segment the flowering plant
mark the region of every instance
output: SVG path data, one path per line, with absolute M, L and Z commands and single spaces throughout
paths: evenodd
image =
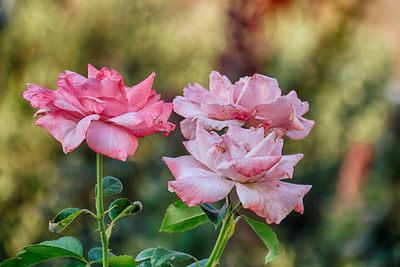
M 242 219 L 251 227 L 269 249 L 265 262 L 272 261 L 279 253 L 279 242 L 274 232 L 266 224 L 244 216 L 240 209 L 248 209 L 264 219 L 267 224 L 279 223 L 293 211 L 304 213 L 303 198 L 311 189 L 311 185 L 301 185 L 281 181 L 293 177 L 294 167 L 303 158 L 303 154 L 281 155 L 285 136 L 295 139 L 301 139 L 308 135 L 315 122 L 302 117 L 308 110 L 308 103 L 300 101 L 295 91 L 283 96 L 276 80 L 260 74 L 242 78 L 233 84 L 224 76 L 214 71 L 210 73 L 210 92 L 197 84 L 186 86 L 183 96 L 177 96 L 172 103 L 164 103 L 153 89 L 154 73 L 137 85 L 130 87 L 125 86 L 121 74 L 104 66 L 100 71 L 88 64 L 88 78 L 69 71 L 60 74 L 56 91 L 30 84 L 22 96 L 37 110 L 36 125 L 43 127 L 60 142 L 65 153 L 73 152 L 85 139 L 87 144 L 97 155 L 96 212 L 79 208 L 67 208 L 60 211 L 49 223 L 49 231 L 56 233 L 61 232 L 81 214 L 89 214 L 97 221 L 102 246 L 89 249 L 88 257 L 84 257 L 82 245 L 76 238 L 68 236 L 59 239 L 26 246 L 17 257 L 0 262 L 0 267 L 30 266 L 43 261 L 60 258 L 72 258 L 67 267 L 87 267 L 98 264 L 116 267 L 213 267 L 218 265 L 226 244 L 234 232 L 236 223 Z M 159 247 L 145 249 L 134 258 L 128 255 L 115 255 L 109 250 L 108 241 L 117 222 L 122 217 L 135 214 L 142 209 L 142 203 L 124 198 L 119 198 L 111 202 L 108 209 L 104 210 L 104 198 L 121 193 L 123 186 L 117 178 L 103 175 L 103 156 L 123 161 L 134 154 L 138 146 L 138 138 L 162 131 L 166 137 L 176 126 L 167 121 L 173 109 L 185 118 L 181 123 L 182 134 L 187 140 L 182 143 L 190 154 L 176 158 L 166 157 L 162 158 L 176 180 L 168 181 L 168 189 L 181 199 L 168 207 L 159 231 L 174 233 L 186 231 L 208 222 L 221 230 L 209 258 L 200 260 L 188 254 Z M 224 201 L 218 209 L 214 203 Z
M 279 253 L 279 242 L 271 228 L 264 224 L 246 217 L 240 212 L 240 208 L 249 209 L 266 220 L 268 224 L 274 223 L 278 224 L 293 210 L 303 214 L 303 197 L 311 189 L 311 185 L 299 185 L 280 181 L 288 178 L 292 178 L 295 166 L 303 156 L 302 154 L 282 155 L 283 139 L 284 134 L 293 139 L 301 139 L 308 135 L 315 122 L 302 117 L 309 109 L 308 103 L 299 100 L 295 91 L 291 91 L 288 95 L 283 95 L 275 79 L 255 73 L 252 77 L 244 77 L 232 85 L 227 77 L 213 71 L 210 75 L 210 92 L 198 84 L 188 85 L 184 90 L 183 96 L 179 96 L 174 99 L 174 111 L 185 118 L 181 123 L 181 130 L 184 137 L 189 140 L 183 143 L 190 155 L 176 158 L 165 157 L 164 160 L 176 180 L 168 182 L 169 191 L 176 193 L 183 202 L 177 202 L 168 208 L 161 229 L 167 232 L 176 232 L 189 230 L 209 220 L 217 227 L 221 226 L 218 238 L 209 258 L 202 261 L 205 267 L 213 267 L 217 265 L 229 238 L 233 235 L 236 223 L 241 219 L 245 220 L 270 250 L 264 262 L 272 261 Z M 219 210 L 211 204 L 225 199 L 225 203 Z M 205 214 L 206 219 L 201 220 L 193 214 Z
M 2 262 L 0 266 L 29 266 L 50 259 L 69 257 L 74 260 L 67 266 L 90 266 L 94 264 L 117 267 L 134 267 L 136 264 L 133 257 L 127 255 L 117 256 L 110 252 L 108 246 L 108 241 L 112 233 L 112 229 L 120 218 L 138 213 L 142 208 L 142 204 L 138 201 L 134 201 L 124 198 L 119 198 L 111 202 L 108 209 L 104 210 L 104 197 L 120 194 L 123 188 L 122 184 L 117 178 L 110 176 L 103 177 L 103 156 L 125 161 L 128 157 L 133 156 L 138 146 L 138 138 L 150 135 L 157 132 L 162 132 L 166 135 L 175 128 L 175 125 L 167 121 L 172 111 L 172 103 L 164 103 L 152 88 L 155 74 L 153 73 L 143 81 L 132 87 L 125 86 L 121 75 L 114 70 L 104 67 L 100 70 L 88 64 L 88 78 L 67 70 L 59 75 L 56 91 L 29 83 L 23 96 L 33 107 L 38 109 L 34 116 L 41 116 L 35 124 L 44 128 L 61 143 L 65 153 L 69 153 L 75 149 L 86 139 L 87 144 L 97 155 L 96 212 L 79 208 L 67 208 L 60 211 L 49 223 L 49 231 L 56 233 L 61 232 L 75 219 L 82 213 L 90 214 L 97 222 L 102 246 L 93 248 L 88 253 L 88 258 L 84 258 L 82 244 L 75 238 L 67 236 L 56 240 L 46 241 L 36 245 L 29 245 L 16 257 Z M 110 221 L 105 224 L 107 215 Z

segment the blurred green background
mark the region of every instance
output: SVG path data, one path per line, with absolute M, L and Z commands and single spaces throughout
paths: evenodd
M 0 0 L 0 259 L 14 256 L 26 244 L 60 237 L 49 233 L 47 223 L 58 210 L 67 206 L 94 208 L 95 155 L 84 145 L 69 155 L 63 154 L 59 143 L 41 128 L 34 126 L 33 109 L 20 97 L 27 82 L 55 88 L 57 74 L 67 69 L 86 75 L 87 62 L 99 67 L 106 65 L 122 73 L 128 86 L 140 81 L 153 71 L 157 73 L 155 87 L 165 100 L 171 101 L 175 95 L 179 95 L 186 84 L 196 81 L 207 86 L 209 72 L 215 68 L 235 81 L 238 77 L 258 72 L 277 78 L 284 92 L 296 89 L 301 99 L 309 101 L 311 109 L 307 117 L 316 120 L 316 126 L 309 137 L 301 141 L 286 140 L 286 153 L 303 152 L 306 156 L 297 167 L 294 182 L 312 184 L 313 188 L 305 198 L 305 212 L 303 216 L 293 213 L 278 226 L 274 226 L 282 243 L 282 255 L 270 267 L 306 267 L 400 266 L 400 63 L 400 3 L 396 0 L 333 0 L 329 1 L 259 0 L 167 0 L 84 0 Z M 217 234 L 211 226 L 203 226 L 190 232 L 172 235 L 158 232 L 165 209 L 177 197 L 167 191 L 167 181 L 173 178 L 161 160 L 163 155 L 174 156 L 185 154 L 179 128 L 167 138 L 157 135 L 142 139 L 137 154 L 126 163 L 106 159 L 105 173 L 120 178 L 125 185 L 124 196 L 143 202 L 144 209 L 139 215 L 123 219 L 111 240 L 111 247 L 115 253 L 136 255 L 142 249 L 156 245 L 191 253 L 199 258 L 208 257 Z M 247 225 L 240 223 L 223 257 L 221 266 L 263 266 L 264 247 Z M 87 249 L 99 244 L 93 221 L 82 216 L 63 234 L 77 236 Z M 181 118 L 175 115 L 171 119 L 177 124 Z

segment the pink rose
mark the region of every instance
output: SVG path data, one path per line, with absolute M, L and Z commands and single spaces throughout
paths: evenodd
M 295 91 L 291 91 L 288 95 L 282 95 L 281 90 L 278 85 L 277 80 L 260 74 L 255 74 L 251 77 L 243 77 L 233 85 L 226 76 L 221 75 L 215 71 L 210 72 L 210 92 L 198 84 L 188 85 L 184 90 L 183 96 L 179 96 L 174 99 L 174 111 L 185 118 L 181 123 L 181 129 L 182 133 L 186 139 L 193 139 L 195 135 L 196 121 L 201 121 L 207 130 L 220 130 L 231 125 L 239 125 L 249 127 L 263 127 L 267 132 L 274 131 L 280 136 L 285 134 L 291 138 L 296 139 L 301 139 L 307 136 L 314 125 L 314 121 L 305 119 L 303 115 L 308 111 L 309 107 L 307 102 L 301 102 Z
M 132 156 L 136 151 L 138 144 L 137 138 L 146 136 L 161 131 L 166 135 L 175 128 L 175 125 L 167 121 L 172 111 L 172 103 L 164 103 L 152 88 L 155 75 L 154 73 L 140 83 L 132 87 L 124 86 L 123 78 L 117 71 L 103 67 L 100 71 L 88 64 L 88 78 L 70 71 L 60 74 L 57 85 L 58 90 L 50 90 L 34 84 L 28 84 L 27 89 L 22 96 L 35 108 L 39 109 L 34 116 L 42 115 L 35 124 L 48 130 L 61 144 L 65 153 L 69 153 L 79 146 L 85 138 L 89 147 L 94 151 L 112 158 L 125 161 L 127 157 Z
M 226 134 L 220 136 L 214 132 L 207 132 L 199 122 L 196 129 L 196 138 L 183 143 L 191 155 L 174 158 L 163 157 L 163 159 L 176 179 L 168 183 L 169 190 L 176 193 L 187 205 L 196 205 L 204 203 L 212 203 L 225 198 L 235 186 L 238 197 L 244 208 L 249 209 L 266 219 L 267 223 L 279 223 L 293 210 L 302 213 L 304 209 L 302 201 L 305 194 L 311 189 L 311 185 L 300 185 L 282 182 L 281 179 L 292 178 L 294 167 L 303 156 L 302 154 L 288 155 L 282 155 L 283 140 L 273 132 L 264 138 L 264 128 L 254 129 L 256 128 L 244 129 L 235 125 L 230 126 Z

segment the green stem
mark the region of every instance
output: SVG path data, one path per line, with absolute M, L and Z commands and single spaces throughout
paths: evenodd
M 234 213 L 234 209 L 231 208 L 233 207 L 229 207 L 226 215 L 222 223 L 221 229 L 216 242 L 209 258 L 205 266 L 206 267 L 214 267 L 218 265 L 219 264 L 219 260 L 226 246 L 228 241 L 232 235 L 233 234 L 234 228 L 236 222 L 233 218 Z
M 109 266 L 108 259 L 108 238 L 106 234 L 106 231 L 104 219 L 104 211 L 103 194 L 102 189 L 103 167 L 103 156 L 98 153 L 96 154 L 97 170 L 96 202 L 97 220 L 101 238 L 102 245 L 103 267 L 107 267 Z

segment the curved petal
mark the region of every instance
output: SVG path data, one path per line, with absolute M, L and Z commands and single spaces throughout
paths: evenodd
M 254 128 L 246 129 L 241 127 L 237 125 L 231 125 L 228 130 L 226 134 L 233 142 L 237 144 L 246 149 L 246 151 L 249 151 L 256 147 L 259 143 L 263 141 L 264 137 L 264 129 L 262 128 Z
M 89 64 L 88 65 L 88 78 L 97 78 L 95 77 L 99 74 L 99 70 L 97 70 L 93 65 Z
M 194 118 L 198 116 L 205 115 L 207 115 L 200 109 L 200 105 L 196 103 L 194 103 L 181 96 L 176 96 L 173 101 L 174 111 L 178 114 L 186 118 Z
M 290 100 L 294 107 L 296 112 L 297 116 L 301 116 L 305 114 L 309 110 L 309 106 L 308 102 L 302 102 L 298 97 L 296 91 L 292 90 L 292 91 L 288 93 L 286 97 Z
M 66 70 L 64 73 L 60 73 L 58 76 L 57 86 L 59 90 L 62 89 L 70 93 L 71 94 L 79 93 L 79 90 L 76 89 L 80 87 L 81 86 L 87 81 L 86 77 L 83 76 L 74 72 Z
M 292 178 L 293 176 L 294 168 L 299 161 L 303 158 L 303 154 L 296 154 L 292 155 L 282 156 L 281 160 L 270 170 L 260 179 L 265 180 L 271 181 L 275 180 L 279 180 L 287 178 Z
M 274 156 L 282 156 L 283 139 L 277 137 L 275 132 L 272 132 L 266 136 L 264 139 L 251 149 L 246 155 L 247 158 L 252 157 Z
M 163 135 L 164 136 L 168 136 L 170 132 L 174 130 L 176 126 L 172 123 L 167 121 L 172 113 L 173 105 L 172 103 L 163 103 L 163 110 L 161 114 L 158 118 L 155 124 L 155 127 L 154 127 L 156 131 L 160 131 L 164 132 Z
M 194 157 L 187 155 L 188 156 L 183 156 L 175 158 L 163 157 L 163 160 L 166 164 L 175 178 L 176 179 L 183 179 L 183 178 L 199 176 L 199 177 L 212 176 L 215 174 L 205 166 L 195 159 Z
M 293 210 L 300 212 L 303 212 L 302 199 L 307 192 L 311 189 L 311 185 L 300 185 L 281 182 L 256 182 L 258 183 L 240 184 L 236 184 L 238 196 L 244 208 L 251 210 L 261 217 L 265 218 L 268 224 L 274 223 L 278 224 Z
M 239 117 L 242 112 L 242 110 L 240 110 L 235 106 L 231 104 L 225 104 L 212 103 L 208 104 L 200 104 L 202 112 L 203 111 L 209 117 L 214 119 L 223 120 L 228 120 L 234 118 Z
M 218 146 L 221 153 L 219 154 L 223 154 L 228 155 L 222 158 L 229 158 L 230 160 L 235 159 L 243 159 L 245 156 L 247 152 L 244 146 L 243 146 L 239 143 L 234 142 L 227 134 L 220 136 L 220 141 L 218 142 Z
M 285 129 L 289 129 L 291 126 L 291 122 L 295 115 L 294 107 L 292 105 L 286 98 L 280 98 L 276 101 L 268 104 L 262 104 L 255 107 L 257 114 L 257 116 L 263 118 L 268 119 L 268 124 L 263 126 L 267 128 L 272 128 L 279 127 Z
M 195 151 L 193 155 L 191 150 L 190 151 L 187 146 L 187 148 L 190 153 L 202 163 L 208 167 L 212 169 L 214 169 L 214 158 L 212 154 L 216 151 L 212 148 L 215 148 L 217 143 L 219 140 L 219 136 L 216 134 L 207 132 L 203 127 L 201 123 L 197 123 L 196 132 L 196 139 L 194 139 L 196 146 L 198 150 L 198 155 Z M 199 158 L 196 157 L 199 156 Z
M 80 97 L 79 100 L 83 107 L 88 111 L 92 113 L 100 114 L 104 110 L 106 105 L 106 101 L 98 99 L 99 98 L 88 96 L 83 96 L 85 97 Z
M 53 96 L 54 91 L 34 84 L 27 84 L 27 88 L 23 93 L 23 98 L 29 102 L 33 108 L 48 108 L 51 104 L 54 99 L 54 94 Z
M 303 130 L 295 130 L 297 129 L 290 130 L 287 132 L 287 136 L 293 139 L 298 140 L 305 138 L 311 131 L 315 123 L 313 120 L 309 120 L 304 118 L 301 118 L 299 119 L 303 127 Z
M 146 136 L 152 134 L 156 132 L 164 132 L 163 134 L 164 136 L 168 135 L 171 131 L 175 129 L 175 125 L 167 121 L 172 111 L 172 103 L 166 103 L 159 101 L 140 110 L 136 112 L 129 112 L 117 117 L 109 119 L 108 121 L 127 128 L 136 136 L 141 137 Z
M 116 124 L 120 125 L 127 128 L 132 128 L 132 129 L 137 126 L 144 121 L 141 117 L 137 112 L 129 112 L 107 120 L 108 122 L 112 122 Z
M 217 167 L 218 172 L 229 178 L 234 181 L 237 181 L 243 183 L 247 183 L 255 181 L 259 179 L 264 176 L 265 172 L 275 165 L 279 161 L 281 157 L 272 156 L 274 157 L 243 158 L 229 161 L 219 161 Z
M 92 121 L 98 120 L 101 117 L 98 115 L 91 115 L 79 120 L 62 111 L 56 111 L 48 114 L 40 118 L 36 121 L 36 125 L 40 126 L 48 130 L 62 145 L 64 153 L 68 153 L 72 151 L 80 145 L 85 138 L 87 133 L 88 128 Z
M 234 160 L 232 164 L 232 165 L 236 171 L 246 177 L 253 177 L 262 173 L 271 168 L 277 163 L 280 161 L 281 157 L 279 156 L 272 156 L 270 157 L 260 157 L 246 158 L 242 158 L 238 160 Z
M 90 126 L 87 132 L 87 136 L 86 140 L 88 145 L 93 151 L 118 160 L 125 161 L 127 157 L 132 156 L 135 152 L 138 145 L 138 141 L 136 137 L 127 130 L 122 127 L 115 125 L 108 124 L 100 121 L 94 121 Z
M 153 93 L 152 88 L 156 74 L 153 72 L 144 80 L 138 84 L 129 88 L 128 86 L 126 89 L 126 93 L 128 101 L 129 108 L 131 111 L 135 111 L 144 107 L 147 101 L 152 94 Z
M 59 109 L 64 110 L 68 112 L 72 112 L 76 114 L 81 114 L 79 115 L 84 116 L 89 113 L 77 98 L 74 94 L 62 88 L 59 89 L 55 91 L 54 92 L 54 97 L 53 104 Z
M 103 67 L 96 75 L 95 77 L 85 78 L 83 76 L 78 80 L 76 74 L 72 75 L 70 71 L 63 75 L 60 75 L 60 79 L 58 85 L 70 91 L 72 90 L 77 97 L 83 97 L 88 96 L 98 98 L 105 98 L 114 99 L 119 101 L 125 103 L 127 102 L 123 80 L 122 76 L 120 74 L 113 70 L 108 69 L 107 67 Z
M 188 177 L 168 182 L 168 190 L 171 192 L 175 192 L 178 196 L 183 201 L 190 206 L 192 206 L 204 203 L 211 203 L 216 202 L 226 197 L 234 186 L 234 182 L 221 178 L 218 174 L 210 173 L 210 175 L 204 176 L 198 176 Z
M 239 96 L 236 102 L 239 105 L 245 107 L 250 110 L 259 104 L 266 104 L 270 103 L 274 101 L 281 95 L 281 91 L 278 85 L 277 80 L 264 75 L 258 74 L 254 74 L 250 79 L 246 80 L 247 82 L 243 86 Z
M 220 102 L 218 98 L 212 94 L 206 89 L 198 83 L 193 83 L 195 84 L 190 84 L 184 88 L 183 92 L 183 96 L 189 101 L 199 104 L 204 103 L 218 103 Z
M 211 71 L 210 76 L 209 74 L 210 86 L 210 90 L 211 94 L 212 94 L 219 98 L 227 101 L 228 102 L 230 98 L 230 92 L 232 85 L 231 81 L 225 75 L 221 75 L 219 72 L 215 71 Z
M 102 110 L 101 114 L 106 116 L 109 117 L 113 117 L 118 116 L 127 112 L 127 106 L 125 102 L 117 99 L 106 97 L 99 97 L 100 100 L 105 102 L 105 104 L 103 104 L 104 109 Z
M 180 122 L 180 126 L 181 132 L 185 139 L 186 139 L 190 140 L 195 138 L 196 126 L 196 120 L 191 118 L 186 118 Z

